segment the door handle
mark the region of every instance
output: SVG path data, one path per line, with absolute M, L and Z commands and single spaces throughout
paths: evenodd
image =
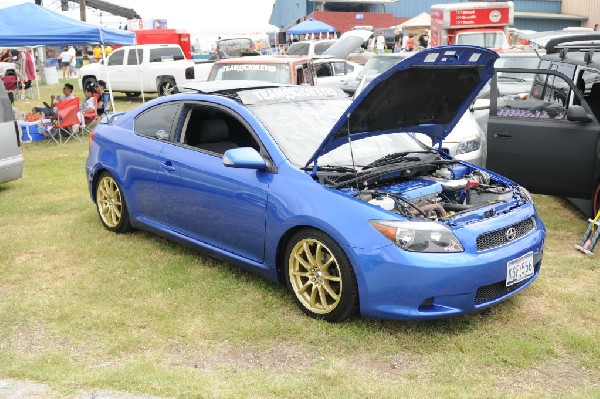
M 175 172 L 176 168 L 172 165 L 171 161 L 167 161 L 165 162 L 160 164 L 161 168 L 167 172 Z
M 493 137 L 495 138 L 504 139 L 508 139 L 512 138 L 512 135 L 508 132 L 493 132 Z

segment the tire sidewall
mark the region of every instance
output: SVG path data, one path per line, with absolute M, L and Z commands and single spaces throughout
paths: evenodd
M 312 318 L 321 319 L 332 322 L 340 322 L 345 320 L 355 314 L 358 309 L 358 291 L 356 279 L 354 271 L 348 258 L 339 245 L 328 235 L 316 229 L 303 229 L 293 235 L 286 245 L 284 260 L 284 276 L 286 285 L 294 300 L 303 312 Z M 290 255 L 292 250 L 299 241 L 308 238 L 318 240 L 326 246 L 336 258 L 341 275 L 342 283 L 342 296 L 336 308 L 327 314 L 314 313 L 303 304 L 294 291 L 290 278 Z
M 109 172 L 105 171 L 99 177 L 96 182 L 95 193 L 96 199 L 95 197 L 96 209 L 99 217 L 102 224 L 107 230 L 112 231 L 118 233 L 122 233 L 131 230 L 128 207 L 125 198 L 124 193 L 119 183 Z M 98 199 L 98 195 L 99 187 L 103 179 L 110 178 L 118 188 L 121 199 L 122 207 L 122 211 L 121 218 L 117 226 L 112 227 L 106 224 L 102 217 L 100 210 Z

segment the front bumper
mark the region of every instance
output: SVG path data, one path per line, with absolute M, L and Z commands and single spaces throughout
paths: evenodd
M 19 179 L 22 175 L 24 164 L 24 160 L 21 154 L 20 155 L 0 160 L 0 183 L 3 183 Z
M 504 246 L 486 251 L 476 252 L 470 245 L 465 245 L 465 253 L 417 253 L 404 251 L 393 245 L 376 250 L 354 249 L 352 257 L 356 256 L 360 269 L 356 272 L 359 285 L 361 315 L 368 317 L 391 319 L 430 319 L 454 316 L 483 309 L 505 300 L 528 286 L 539 275 L 545 239 L 545 230 L 541 221 L 536 216 L 537 228 L 524 236 Z M 506 288 L 507 263 L 529 252 L 533 252 L 534 275 L 525 280 Z

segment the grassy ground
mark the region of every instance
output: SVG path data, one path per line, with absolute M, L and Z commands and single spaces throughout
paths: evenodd
M 304 397 L 343 398 L 417 398 L 466 397 L 507 398 L 600 398 L 600 263 L 597 256 L 590 258 L 572 249 L 585 230 L 586 219 L 563 200 L 547 196 L 535 196 L 539 211 L 549 231 L 542 271 L 536 282 L 516 297 L 488 311 L 447 320 L 427 322 L 401 322 L 359 319 L 336 325 L 309 319 L 297 308 L 284 288 L 204 255 L 141 231 L 119 236 L 103 229 L 87 192 L 84 169 L 88 143 L 73 141 L 63 146 L 41 142 L 23 145 L 26 164 L 23 179 L 0 186 L 0 377 L 48 383 L 55 390 L 46 397 L 73 397 L 79 389 L 107 389 L 181 398 L 291 398 Z

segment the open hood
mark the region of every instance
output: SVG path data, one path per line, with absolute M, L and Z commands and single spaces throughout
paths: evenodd
M 498 56 L 494 51 L 472 46 L 443 46 L 420 51 L 395 65 L 374 79 L 352 103 L 333 128 L 307 163 L 307 166 L 316 161 L 317 158 L 348 142 L 348 134 L 352 141 L 377 135 L 401 132 L 424 133 L 431 138 L 433 145 L 439 144 L 449 134 L 486 83 L 494 74 L 494 63 Z
M 323 56 L 344 59 L 354 50 L 361 45 L 372 35 L 372 31 L 362 30 L 352 30 L 342 34 L 338 40 L 326 50 L 322 54 Z

